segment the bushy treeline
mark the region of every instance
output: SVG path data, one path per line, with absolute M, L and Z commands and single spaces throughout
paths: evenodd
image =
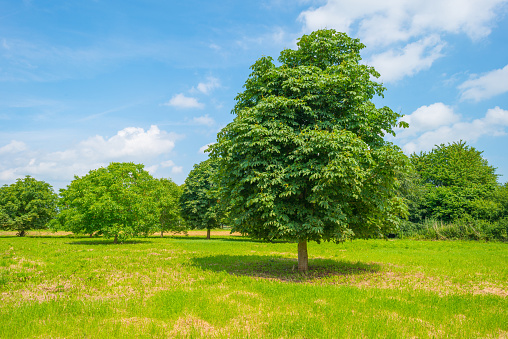
M 56 194 L 49 184 L 28 176 L 13 183 L 0 188 L 0 227 L 5 230 L 15 230 L 19 236 L 25 235 L 28 230 L 45 229 L 69 231 L 74 233 L 111 238 L 116 242 L 135 236 L 152 234 L 157 231 L 163 236 L 164 232 L 183 232 L 188 229 L 207 229 L 209 239 L 209 230 L 221 226 L 227 214 L 218 202 L 215 180 L 216 164 L 210 159 L 194 166 L 184 185 L 179 186 L 170 179 L 155 179 L 140 164 L 128 163 L 111 163 L 108 167 L 92 170 L 85 176 L 75 178 L 67 187 Z M 508 184 L 498 184 L 498 176 L 479 151 L 461 141 L 446 145 L 439 145 L 431 151 L 411 155 L 409 159 L 412 166 L 400 179 L 399 195 L 404 199 L 408 210 L 408 218 L 399 225 L 398 236 L 402 238 L 434 239 L 497 240 L 508 241 Z
M 481 152 L 461 141 L 446 145 L 442 144 L 436 147 L 431 151 L 410 155 L 412 170 L 401 178 L 401 184 L 400 193 L 407 203 L 409 215 L 408 220 L 400 225 L 399 237 L 417 237 L 429 239 L 459 239 L 508 240 L 508 184 L 502 185 L 498 183 L 498 176 L 495 171 L 482 156 Z
M 192 195 L 196 192 L 205 194 L 210 186 L 209 178 L 201 176 L 203 165 L 197 165 L 188 178 L 190 189 L 176 184 L 170 179 L 157 179 L 150 175 L 141 164 L 127 163 L 112 163 L 108 166 L 96 169 L 81 177 L 75 176 L 74 180 L 56 195 L 51 185 L 28 176 L 13 183 L 0 188 L 0 229 L 16 231 L 18 236 L 24 236 L 28 230 L 43 229 L 69 231 L 74 233 L 113 238 L 115 243 L 132 237 L 160 232 L 161 236 L 166 232 L 183 232 L 189 228 L 211 228 L 216 226 L 214 213 L 204 213 L 209 207 L 205 196 L 196 197 Z M 203 206 L 199 206 L 194 200 L 199 200 Z

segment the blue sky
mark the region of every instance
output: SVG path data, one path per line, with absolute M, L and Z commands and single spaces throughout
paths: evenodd
M 230 112 L 254 61 L 265 54 L 277 58 L 282 49 L 295 47 L 297 38 L 316 29 L 333 28 L 359 38 L 367 46 L 362 53 L 363 61 L 377 69 L 386 88 L 385 98 L 376 98 L 375 103 L 402 113 L 411 126 L 391 139 L 407 153 L 431 150 L 434 145 L 462 140 L 484 152 L 484 157 L 496 168 L 502 183 L 508 179 L 508 0 L 363 0 L 159 1 L 116 1 L 86 0 L 76 1 L 0 0 L 0 185 L 13 183 L 18 177 L 29 175 L 52 184 L 57 189 L 65 187 L 74 177 L 114 161 L 132 161 L 143 164 L 155 177 L 169 177 L 181 185 L 194 164 L 207 158 L 202 149 L 216 140 L 216 133 L 235 118 Z

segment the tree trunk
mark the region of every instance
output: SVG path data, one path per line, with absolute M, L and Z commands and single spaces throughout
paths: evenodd
M 307 245 L 307 241 L 305 240 L 300 240 L 298 244 L 298 271 L 301 272 L 307 272 L 308 268 L 308 260 Z
M 115 244 L 119 243 L 118 242 L 118 236 L 119 235 L 115 234 L 114 241 Z
M 210 239 L 210 231 L 212 230 L 208 229 L 207 230 L 207 239 Z
M 25 230 L 20 230 L 17 234 L 17 236 L 21 237 L 25 236 Z
M 163 232 L 165 231 L 161 230 L 161 237 L 163 237 Z
M 93 237 L 93 233 L 92 231 L 89 235 L 90 239 L 91 238 Z

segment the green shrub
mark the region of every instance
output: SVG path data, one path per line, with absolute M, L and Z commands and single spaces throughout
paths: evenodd
M 495 222 L 491 222 L 486 220 L 476 220 L 467 215 L 466 217 L 450 222 L 445 222 L 441 220 L 431 219 L 426 219 L 420 223 L 415 223 L 408 221 L 401 223 L 397 236 L 400 238 L 426 239 L 431 240 L 461 240 L 508 241 L 508 217 Z

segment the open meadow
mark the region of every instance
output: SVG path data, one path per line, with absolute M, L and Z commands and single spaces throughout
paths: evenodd
M 426 241 L 402 240 L 357 240 L 341 244 L 309 243 L 309 273 L 297 273 L 297 245 L 293 243 L 266 243 L 239 236 L 232 236 L 226 231 L 213 231 L 211 240 L 204 239 L 204 233 L 189 232 L 187 236 L 176 236 L 137 238 L 115 246 L 111 240 L 73 236 L 68 234 L 30 232 L 28 237 L 21 238 L 7 232 L 0 232 L 0 338 L 72 338 L 153 337 L 310 338 L 362 337 L 417 338 L 508 338 L 508 244 L 500 242 Z

